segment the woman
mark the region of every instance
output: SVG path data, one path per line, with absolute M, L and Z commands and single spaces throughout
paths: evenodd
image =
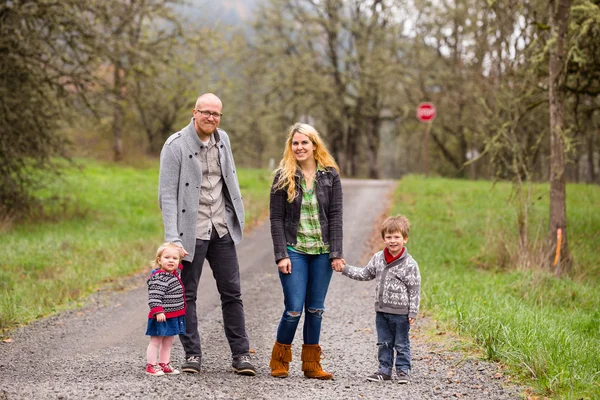
M 283 290 L 285 308 L 277 330 L 277 340 L 273 348 L 270 365 L 272 377 L 288 377 L 289 363 L 292 357 L 291 346 L 303 309 L 305 313 L 303 330 L 302 367 L 305 377 L 326 380 L 334 378 L 332 374 L 324 371 L 321 366 L 321 349 L 319 342 L 324 302 L 334 267 L 343 266 L 342 243 L 342 192 L 338 166 L 315 129 L 307 124 L 297 123 L 290 128 L 283 156 L 275 175 L 270 197 L 270 211 L 271 231 L 276 261 Z

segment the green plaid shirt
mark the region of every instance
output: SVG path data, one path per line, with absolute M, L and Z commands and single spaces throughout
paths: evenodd
M 314 179 L 312 190 L 307 190 L 305 178 L 301 179 L 302 192 L 303 190 L 299 226 L 297 236 L 297 242 L 293 250 L 307 254 L 322 254 L 330 252 L 330 246 L 323 243 L 320 223 L 319 218 L 319 211 L 317 197 L 315 193 L 315 188 L 318 180 Z

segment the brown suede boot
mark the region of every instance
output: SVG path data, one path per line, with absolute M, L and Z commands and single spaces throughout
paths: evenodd
M 271 361 L 270 362 L 271 374 L 273 377 L 284 378 L 288 376 L 289 364 L 292 358 L 291 344 L 282 344 L 275 341 L 272 351 Z
M 323 370 L 320 363 L 322 352 L 320 345 L 316 344 L 309 345 L 303 344 L 301 357 L 302 361 L 302 369 L 306 378 L 310 378 L 324 380 L 329 380 L 333 378 L 333 375 Z

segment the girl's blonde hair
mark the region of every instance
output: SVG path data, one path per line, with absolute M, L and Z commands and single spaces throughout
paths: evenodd
M 179 262 L 181 262 L 182 258 L 182 248 L 176 244 L 172 242 L 165 242 L 157 249 L 155 258 L 154 259 L 151 263 L 151 267 L 154 269 L 161 268 L 161 266 L 158 262 L 164 251 L 168 248 L 174 248 L 178 250 L 179 256 Z
M 274 172 L 279 174 L 279 179 L 273 190 L 287 189 L 287 200 L 291 203 L 294 199 L 296 195 L 295 175 L 298 168 L 298 164 L 294 156 L 292 149 L 292 144 L 294 133 L 300 133 L 306 135 L 315 147 L 313 155 L 319 167 L 334 167 L 339 174 L 339 168 L 336 162 L 329 152 L 319 133 L 312 126 L 298 122 L 291 126 L 288 131 L 288 136 L 284 150 L 282 159 L 279 164 L 278 169 Z

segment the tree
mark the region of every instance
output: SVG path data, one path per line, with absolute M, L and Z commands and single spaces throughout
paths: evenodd
M 403 2 L 378 0 L 364 1 L 357 0 L 346 2 L 338 0 L 315 1 L 311 0 L 272 0 L 261 10 L 262 18 L 256 22 L 257 39 L 256 48 L 263 54 L 269 54 L 269 60 L 264 60 L 273 67 L 269 84 L 273 93 L 279 93 L 279 99 L 284 101 L 286 112 L 297 118 L 304 116 L 312 118 L 320 125 L 343 173 L 350 176 L 359 174 L 361 165 L 368 166 L 362 170 L 372 177 L 377 177 L 379 172 L 377 163 L 380 144 L 381 124 L 384 119 L 386 110 L 394 114 L 401 73 L 400 66 L 392 61 L 394 55 L 400 51 L 402 40 Z
M 566 63 L 567 50 L 565 36 L 566 38 L 569 16 L 570 0 L 550 0 L 548 8 L 551 37 L 549 49 L 549 76 L 550 134 L 551 141 L 550 146 L 550 199 L 549 240 L 555 250 L 560 244 L 557 232 L 562 229 L 562 250 L 560 247 L 560 267 L 568 271 L 571 262 L 570 257 L 567 236 L 566 205 L 566 182 L 565 175 L 567 130 L 565 124 L 565 98 L 564 87 L 566 79 Z M 557 275 L 562 271 L 557 268 Z
M 113 157 L 116 162 L 123 158 L 123 135 L 124 111 L 127 104 L 133 104 L 129 94 L 136 90 L 134 77 L 137 81 L 145 75 L 155 74 L 159 65 L 169 63 L 171 51 L 181 33 L 179 24 L 170 7 L 180 2 L 179 0 L 109 0 L 99 3 L 103 5 L 97 10 L 95 31 L 98 36 L 98 52 L 107 68 L 99 68 L 96 77 L 103 87 L 112 107 Z M 106 71 L 111 73 L 106 77 Z
M 68 157 L 67 140 L 56 133 L 63 107 L 73 99 L 73 94 L 89 86 L 90 66 L 94 60 L 93 50 L 94 42 L 89 16 L 94 14 L 94 3 L 67 0 L 59 2 L 44 0 L 14 0 L 0 4 L 0 117 L 0 214 L 13 216 L 24 213 L 35 204 L 33 192 L 47 180 L 48 176 L 40 174 L 56 174 L 61 172 L 55 157 Z

